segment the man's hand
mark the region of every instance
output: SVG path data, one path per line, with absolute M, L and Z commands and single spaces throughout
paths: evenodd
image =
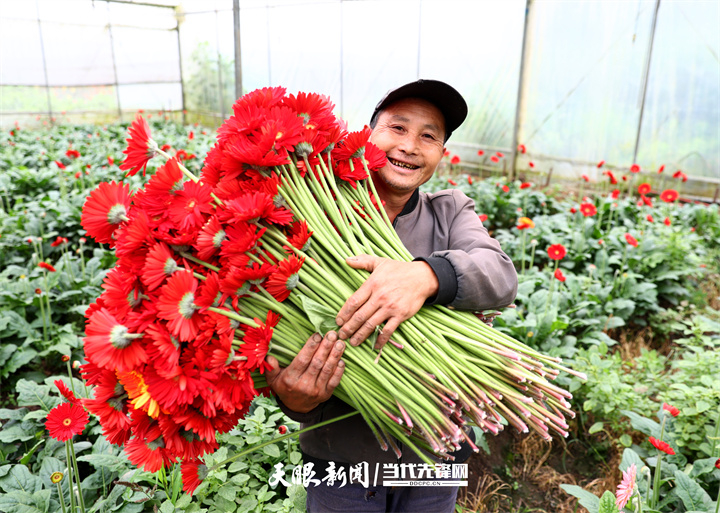
M 424 262 L 404 262 L 367 255 L 360 255 L 346 259 L 346 263 L 356 269 L 363 269 L 372 273 L 363 284 L 345 303 L 338 314 L 336 321 L 341 328 L 338 334 L 342 340 L 349 339 L 350 345 L 357 346 L 367 339 L 380 324 L 386 323 L 376 340 L 375 349 L 382 348 L 400 324 L 418 312 L 428 298 L 436 294 L 439 286 L 437 277 L 430 266 Z
M 281 369 L 276 358 L 269 356 L 265 359 L 273 368 L 266 373 L 267 382 L 270 387 L 290 410 L 301 413 L 307 413 L 323 402 L 328 400 L 339 383 L 344 371 L 345 365 L 341 358 L 345 348 L 345 343 L 338 339 L 337 333 L 331 331 L 326 334 L 324 338 L 317 334 L 313 335 L 306 343 L 287 368 Z

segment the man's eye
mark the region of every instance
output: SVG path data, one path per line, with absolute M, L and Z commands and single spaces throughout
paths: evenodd
M 430 134 L 423 134 L 423 137 L 431 140 L 435 140 L 437 138 L 434 135 Z
M 395 125 L 390 127 L 394 130 L 399 130 L 399 131 L 403 130 L 403 127 L 399 125 Z

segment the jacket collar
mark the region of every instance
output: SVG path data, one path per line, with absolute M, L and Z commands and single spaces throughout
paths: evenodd
M 419 189 L 416 189 L 405 205 L 400 213 L 398 214 L 393 222 L 394 227 L 399 217 L 409 214 L 414 211 L 419 201 Z

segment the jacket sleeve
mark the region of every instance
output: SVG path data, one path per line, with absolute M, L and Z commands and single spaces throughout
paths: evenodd
M 440 289 L 436 297 L 431 300 L 431 304 L 442 304 L 459 309 L 477 311 L 505 307 L 513 302 L 517 293 L 518 281 L 514 265 L 510 259 L 502 250 L 498 242 L 490 236 L 474 209 L 474 202 L 460 191 L 454 189 L 451 193 L 453 201 L 433 202 L 439 219 L 447 219 L 448 241 L 448 249 L 433 252 L 429 257 L 422 259 L 432 267 L 438 277 Z

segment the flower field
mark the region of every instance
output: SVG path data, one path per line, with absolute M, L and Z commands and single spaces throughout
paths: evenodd
M 572 409 L 577 412 L 564 443 L 577 443 L 569 459 L 592 460 L 593 464 L 552 485 L 551 498 L 534 499 L 527 494 L 527 475 L 515 472 L 517 463 L 485 436 L 482 448 L 491 447 L 496 467 L 484 469 L 503 483 L 492 493 L 479 493 L 482 475 L 471 476 L 468 494 L 458 502 L 460 511 L 571 511 L 575 501 L 590 511 L 716 511 L 720 474 L 720 215 L 717 207 L 682 201 L 682 174 L 666 180 L 637 168 L 623 181 L 621 171 L 605 169 L 603 183 L 586 183 L 573 192 L 496 178 L 481 180 L 461 173 L 459 158 L 448 156 L 445 169 L 424 186 L 427 190 L 458 188 L 475 200 L 478 215 L 517 266 L 520 284 L 515 307 L 490 315 L 499 330 L 549 356 L 558 357 L 588 380 L 569 374 L 558 377 L 557 384 L 573 393 Z M 142 173 L 122 178 L 128 125 L 57 126 L 31 130 L 20 126 L 0 136 L 0 382 L 2 392 L 0 408 L 0 510 L 5 511 L 239 511 L 304 511 L 303 486 L 269 486 L 274 464 L 283 463 L 287 472 L 302 462 L 295 435 L 298 425 L 283 415 L 272 398 L 258 397 L 235 427 L 217 437 L 217 451 L 205 457 L 203 471 L 195 469 L 194 495 L 184 494 L 180 464 L 150 472 L 130 463 L 148 457 L 131 446 L 123 449 L 108 442 L 106 426 L 74 404 L 90 394 L 77 368 L 84 359 L 85 311 L 106 288 L 102 285 L 117 258 L 107 242 L 100 244 L 88 237 L 81 223 L 81 211 L 87 197 L 101 182 L 120 181 L 137 191 L 149 181 Z M 169 122 L 160 114 L 147 117 L 159 148 L 197 176 L 216 137 L 211 130 Z M 98 319 L 88 328 L 88 338 L 103 325 Z M 481 449 L 475 461 L 488 457 Z

